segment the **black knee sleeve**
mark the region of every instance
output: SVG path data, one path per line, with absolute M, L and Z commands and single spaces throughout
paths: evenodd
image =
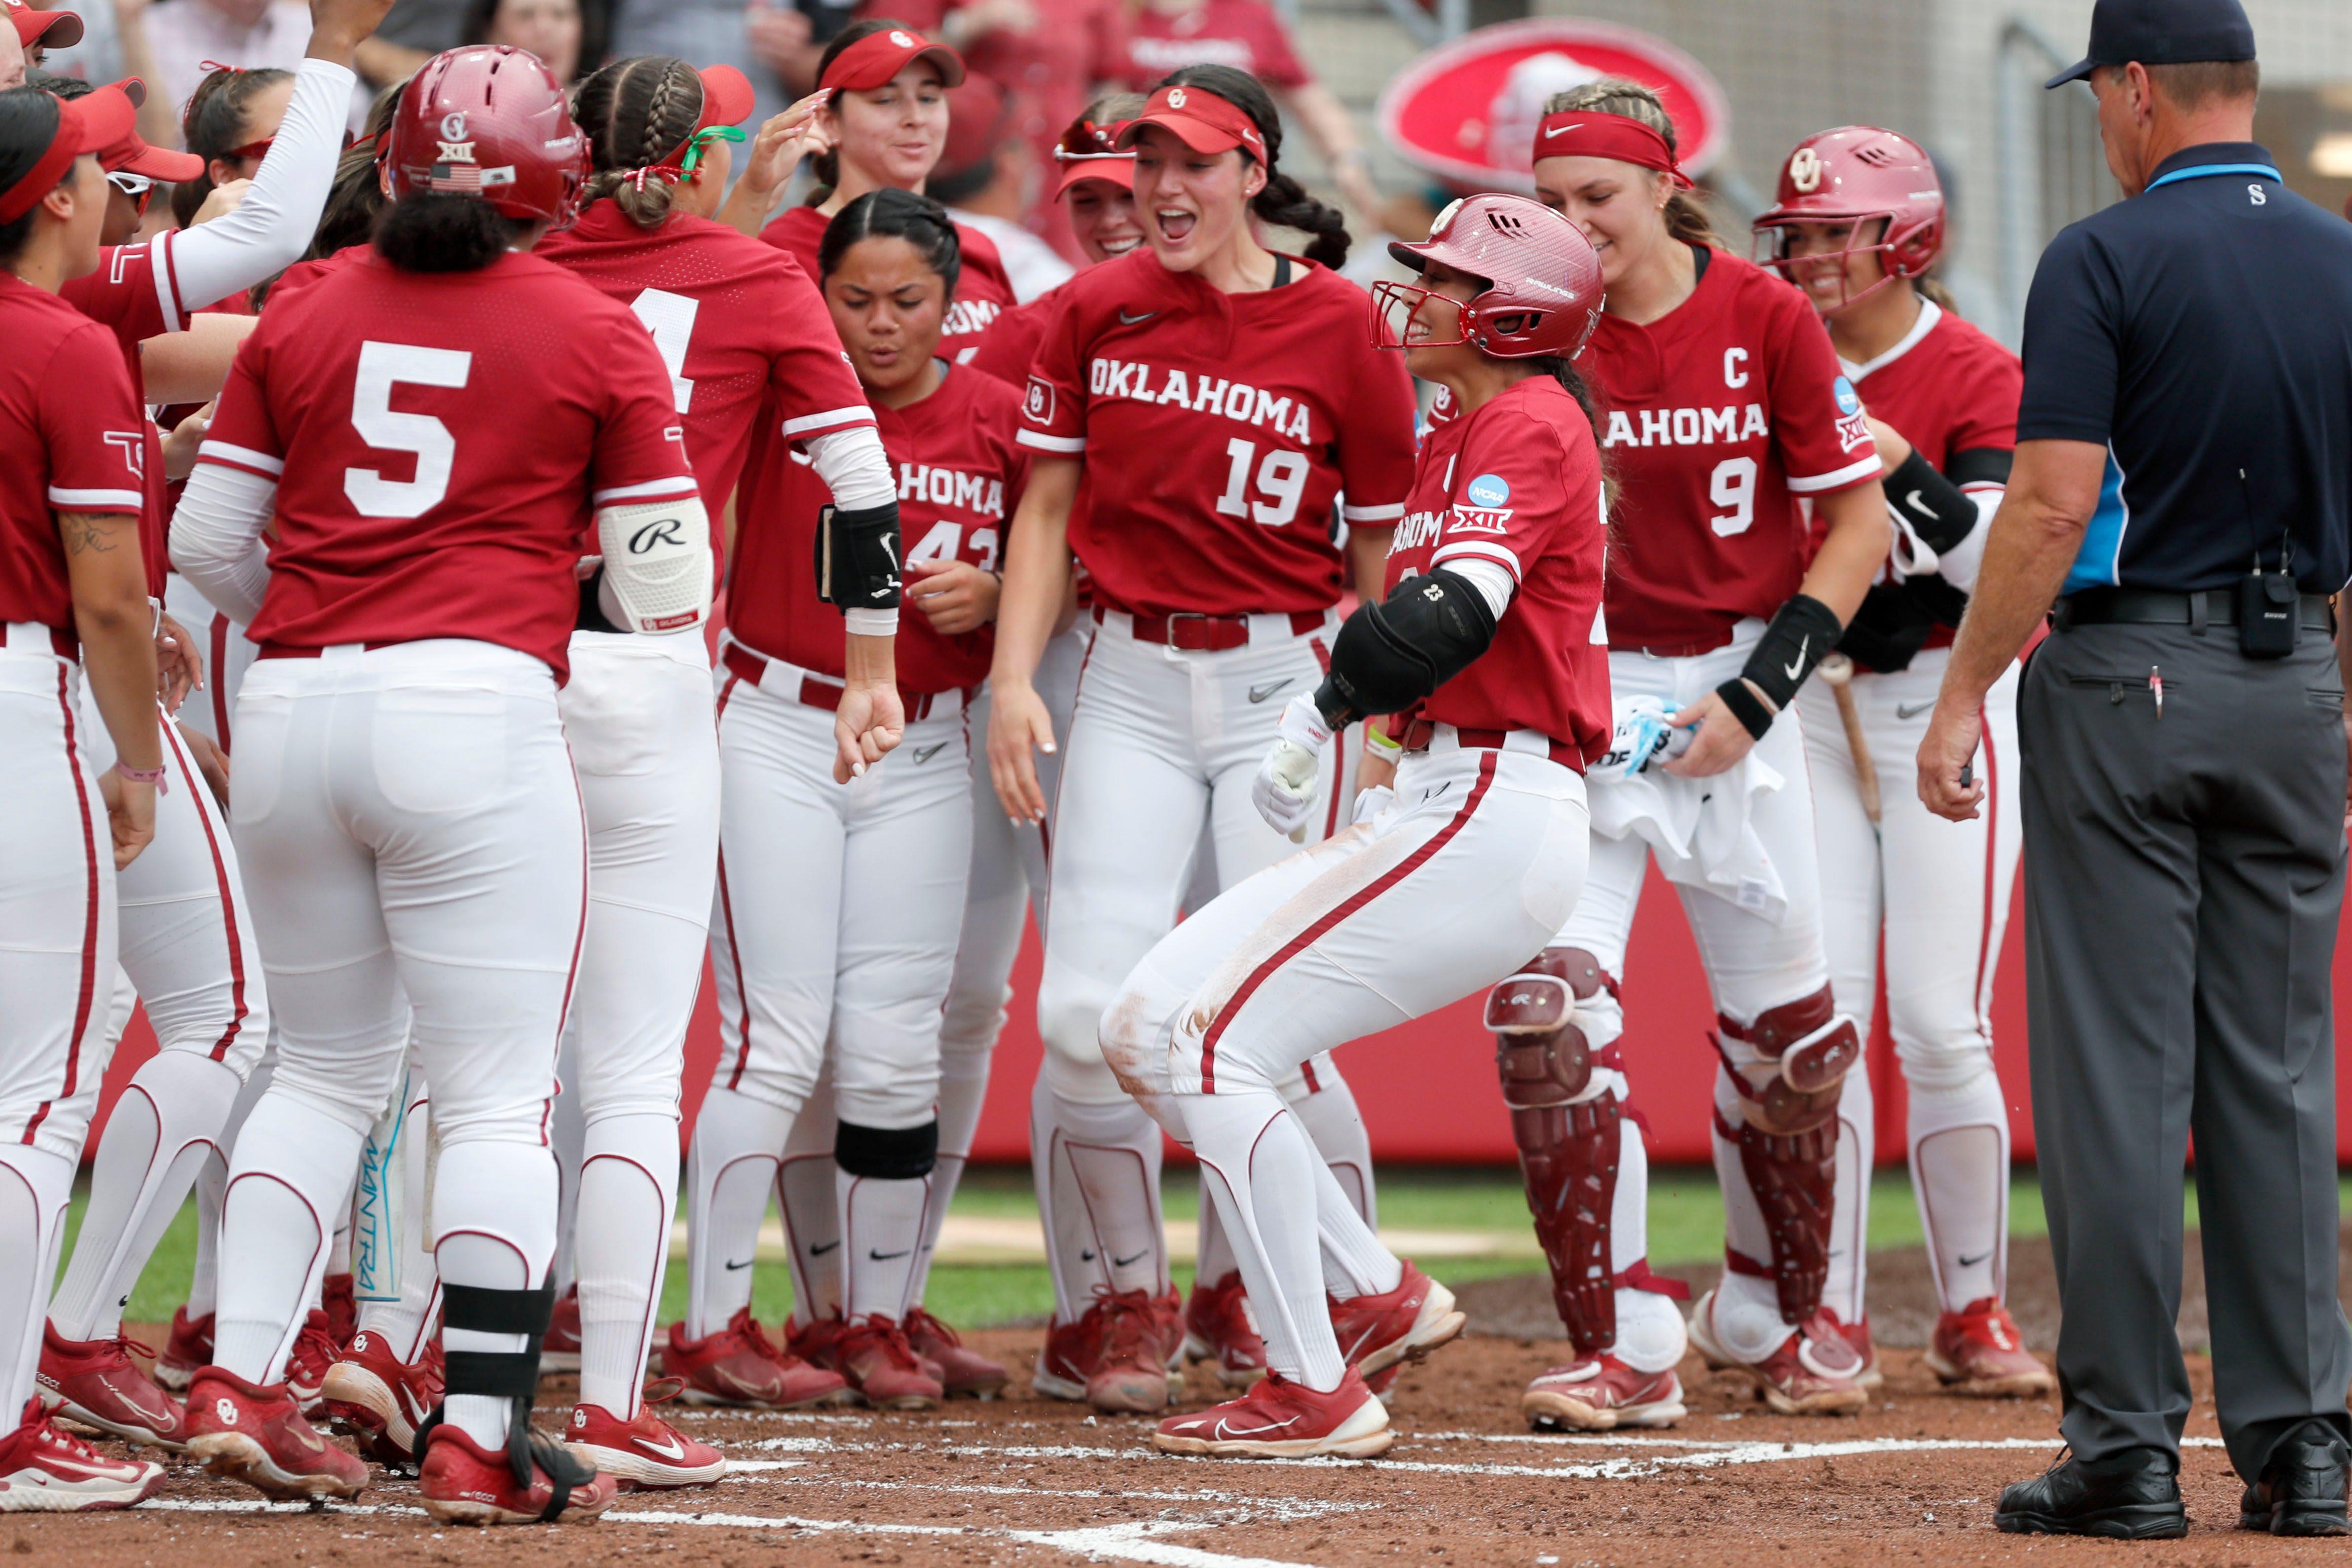
M 841 1121 L 837 1126 L 835 1157 L 837 1165 L 851 1175 L 883 1180 L 915 1180 L 929 1175 L 936 1163 L 940 1140 L 936 1120 L 918 1127 L 892 1130 L 872 1128 Z

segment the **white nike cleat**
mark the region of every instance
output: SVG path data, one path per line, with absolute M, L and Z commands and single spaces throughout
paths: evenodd
M 565 1437 L 566 1446 L 599 1472 L 616 1478 L 629 1489 L 664 1489 L 712 1484 L 727 1470 L 727 1461 L 716 1448 L 677 1431 L 647 1407 L 641 1407 L 634 1420 L 624 1421 L 600 1406 L 582 1404 L 573 1410 Z
M 1199 1413 L 1163 1420 L 1154 1436 L 1155 1446 L 1165 1452 L 1227 1457 L 1293 1458 L 1327 1455 L 1365 1458 L 1385 1452 L 1394 1441 L 1384 1405 L 1365 1385 L 1357 1368 L 1349 1367 L 1338 1390 L 1322 1394 L 1286 1379 L 1271 1369 L 1245 1395 Z

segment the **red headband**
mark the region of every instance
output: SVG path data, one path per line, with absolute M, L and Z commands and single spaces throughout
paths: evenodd
M 1532 154 L 1535 161 L 1561 156 L 1592 156 L 1612 159 L 1670 174 L 1679 188 L 1691 189 L 1692 182 L 1680 171 L 1664 135 L 1647 123 L 1626 116 L 1586 110 L 1548 113 L 1538 124 Z

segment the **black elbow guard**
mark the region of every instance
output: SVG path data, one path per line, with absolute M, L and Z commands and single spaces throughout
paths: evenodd
M 1486 651 L 1496 633 L 1496 618 L 1483 593 L 1466 578 L 1441 569 L 1402 581 L 1383 603 L 1363 605 L 1342 626 L 1334 641 L 1328 675 L 1316 700 L 1326 717 L 1334 721 L 1399 711 L 1432 693 Z
M 820 598 L 843 609 L 895 609 L 901 604 L 899 521 L 896 501 L 872 508 L 847 510 L 829 504 L 822 508 L 816 539 L 816 578 Z
M 1890 503 L 1922 543 L 1940 554 L 1958 546 L 1977 526 L 1980 516 L 1976 506 L 1954 481 L 1934 468 L 1916 449 L 1885 479 L 1884 489 Z

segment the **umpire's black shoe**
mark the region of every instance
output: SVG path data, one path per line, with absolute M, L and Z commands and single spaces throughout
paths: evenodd
M 2139 1449 L 2091 1466 L 2066 1454 L 2041 1477 L 2004 1487 L 1995 1516 L 1996 1528 L 2004 1532 L 2078 1535 L 2126 1539 L 2171 1539 L 2186 1536 L 2189 1522 L 2177 1481 L 2178 1459 L 2157 1449 Z
M 2257 1481 L 2244 1489 L 2239 1528 L 2265 1531 L 2280 1536 L 2333 1536 L 2352 1533 L 2347 1512 L 2347 1480 L 2352 1479 L 2352 1447 L 2323 1421 L 2314 1420 L 2295 1429 L 2273 1447 Z

